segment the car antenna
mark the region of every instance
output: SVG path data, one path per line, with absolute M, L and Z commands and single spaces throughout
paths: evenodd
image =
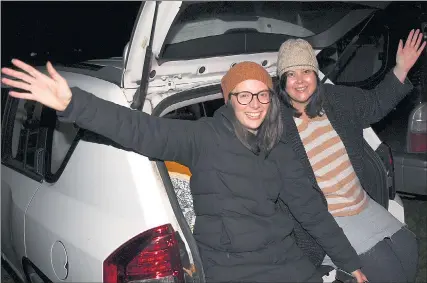
M 141 77 L 140 86 L 133 97 L 133 101 L 130 107 L 137 110 L 142 110 L 143 105 L 147 94 L 149 81 L 149 75 L 151 67 L 151 61 L 153 56 L 152 47 L 155 29 L 158 11 L 159 1 L 156 1 L 155 9 L 154 14 L 151 33 L 150 39 L 147 48 L 144 59 L 143 71 Z
M 333 65 L 333 68 L 326 74 L 324 76 L 321 81 L 322 84 L 325 83 L 325 82 L 331 74 L 333 72 L 345 53 L 349 50 L 349 47 L 355 44 L 359 38 L 360 33 L 361 34 L 368 24 L 372 19 L 374 15 L 373 13 L 368 20 L 359 32 L 354 36 L 350 42 L 344 49 L 341 54 Z

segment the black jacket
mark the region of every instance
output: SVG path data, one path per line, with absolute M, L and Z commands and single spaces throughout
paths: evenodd
M 235 117 L 231 109 L 225 106 L 219 109 L 212 118 L 203 118 L 197 121 L 188 121 L 159 118 L 100 99 L 93 95 L 75 88 L 71 102 L 65 111 L 58 113 L 62 121 L 74 122 L 81 127 L 102 135 L 125 147 L 148 157 L 178 162 L 189 167 L 192 173 L 190 184 L 193 197 L 196 220 L 193 234 L 198 244 L 208 281 L 223 281 L 234 280 L 290 282 L 303 281 L 314 274 L 314 267 L 295 244 L 294 238 L 290 236 L 293 229 L 293 222 L 283 210 L 279 208 L 279 200 L 283 200 L 306 230 L 322 245 L 336 265 L 350 272 L 361 267 L 358 256 L 310 183 L 302 165 L 290 144 L 285 141 L 278 144 L 267 158 L 263 153 L 256 155 L 244 146 L 235 136 L 230 121 Z
M 383 196 L 382 188 L 375 187 L 369 180 L 373 180 L 375 176 L 370 176 L 370 172 L 365 172 L 366 162 L 370 162 L 364 150 L 364 146 L 363 129 L 379 121 L 387 115 L 412 89 L 412 84 L 406 79 L 403 85 L 397 78 L 391 70 L 381 82 L 372 90 L 365 90 L 358 88 L 327 84 L 322 85 L 321 92 L 324 97 L 323 108 L 333 127 L 345 145 L 351 163 L 363 187 L 373 200 L 386 207 L 387 200 Z M 290 143 L 297 154 L 306 171 L 313 186 L 319 194 L 325 205 L 327 205 L 326 200 L 318 185 L 307 155 L 301 140 L 295 123 L 293 119 L 293 113 L 290 108 L 283 107 L 282 114 L 285 130 L 282 140 Z M 311 259 L 315 263 L 321 263 L 324 253 L 319 245 L 296 223 L 295 232 L 297 236 L 298 244 Z

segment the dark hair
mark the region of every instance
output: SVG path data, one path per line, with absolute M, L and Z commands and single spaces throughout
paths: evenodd
M 312 118 L 323 115 L 323 102 L 324 98 L 323 93 L 323 86 L 318 76 L 316 75 L 317 82 L 317 86 L 315 91 L 311 97 L 309 102 L 305 108 L 305 112 L 308 117 Z M 285 72 L 279 79 L 279 88 L 278 92 L 280 93 L 280 97 L 284 104 L 292 109 L 295 117 L 300 117 L 302 113 L 301 113 L 292 105 L 292 101 L 289 95 L 286 91 L 286 84 L 287 76 Z
M 232 123 L 236 136 L 242 143 L 246 147 L 254 153 L 258 155 L 260 152 L 264 152 L 267 156 L 274 147 L 279 141 L 283 132 L 283 124 L 281 116 L 280 101 L 278 94 L 274 91 L 270 89 L 271 100 L 270 105 L 264 120 L 257 131 L 256 135 L 247 130 L 234 115 Z M 232 107 L 231 100 L 229 98 L 227 105 L 228 107 Z

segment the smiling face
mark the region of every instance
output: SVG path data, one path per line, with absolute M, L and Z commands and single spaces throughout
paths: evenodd
M 242 125 L 250 131 L 254 132 L 260 127 L 266 116 L 269 108 L 271 103 L 265 103 L 267 104 L 260 103 L 257 97 L 253 97 L 252 101 L 246 105 L 242 105 L 238 100 L 236 95 L 231 95 L 230 98 L 234 111 L 236 117 Z M 265 94 L 270 92 L 268 88 L 264 83 L 257 80 L 245 80 L 240 83 L 233 89 L 232 93 L 236 94 L 242 92 L 247 91 L 253 93 L 253 94 L 260 93 L 259 96 L 264 95 L 263 99 L 260 97 L 261 101 L 266 100 Z
M 317 75 L 314 71 L 305 69 L 297 69 L 285 73 L 286 79 L 286 84 L 285 89 L 292 101 L 293 106 L 301 112 L 309 102 L 311 97 L 315 91 L 317 87 Z

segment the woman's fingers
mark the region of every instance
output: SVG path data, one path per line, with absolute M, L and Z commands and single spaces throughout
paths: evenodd
M 412 29 L 409 34 L 407 40 L 406 40 L 404 48 L 407 48 L 411 43 L 413 37 L 414 31 L 414 29 Z
M 426 43 L 426 41 L 424 41 L 420 48 L 417 50 L 417 56 L 419 56 L 426 46 L 427 41 Z
M 9 94 L 11 96 L 19 99 L 34 100 L 35 100 L 34 96 L 30 93 L 22 93 L 14 91 L 10 91 Z
M 23 62 L 18 59 L 13 59 L 12 62 L 12 64 L 28 73 L 31 76 L 38 80 L 50 85 L 53 83 L 51 78 L 45 75 L 30 65 L 27 64 Z
M 403 48 L 403 42 L 400 38 L 398 46 L 398 52 L 397 50 L 398 54 L 400 52 L 402 52 Z
M 7 75 L 21 80 L 31 84 L 32 83 L 34 83 L 34 78 L 22 72 L 17 71 L 9 68 L 2 68 L 1 72 Z
M 413 48 L 416 44 L 418 37 L 420 33 L 420 31 L 418 28 L 413 36 L 412 40 L 411 41 L 411 45 Z
M 15 81 L 7 78 L 2 78 L 2 83 L 6 84 L 7 85 L 12 87 L 17 88 L 28 91 L 31 91 L 31 85 L 24 82 L 19 81 Z
M 51 63 L 51 62 L 48 61 L 46 67 L 47 65 L 47 69 L 50 75 L 55 81 L 60 81 L 64 79 L 59 75 L 59 74 L 54 68 Z
M 418 49 L 420 45 L 423 38 L 423 34 L 421 32 L 418 36 L 416 43 L 414 46 L 417 50 Z
M 18 59 L 12 59 L 12 64 L 17 67 L 23 70 L 33 77 L 36 78 L 40 77 L 42 74 L 37 70 L 31 66 L 23 62 Z
M 353 277 L 355 278 L 358 283 L 361 283 L 368 282 L 367 278 L 362 272 L 359 268 L 358 270 L 357 270 L 353 272 L 352 273 Z

